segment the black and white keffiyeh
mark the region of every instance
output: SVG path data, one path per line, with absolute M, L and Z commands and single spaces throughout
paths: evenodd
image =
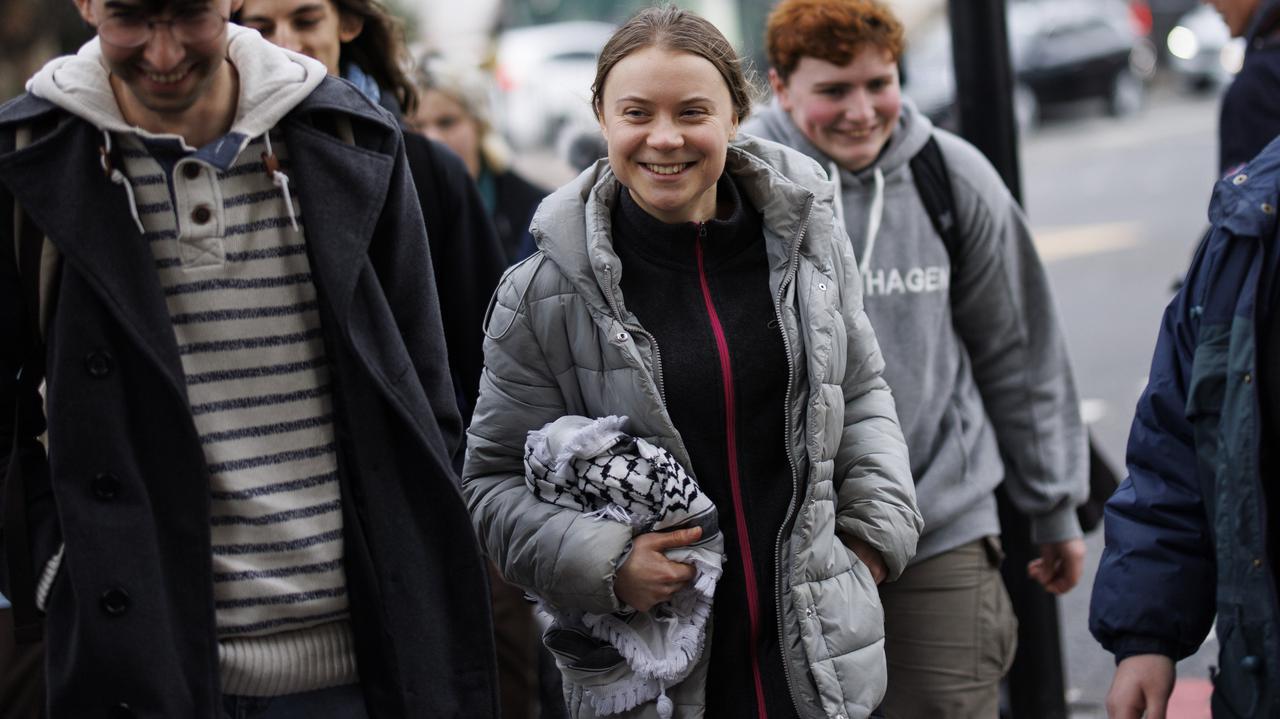
M 642 613 L 591 614 L 553 606 L 539 598 L 539 607 L 555 621 L 543 639 L 555 654 L 565 681 L 584 689 L 597 715 L 616 714 L 657 699 L 659 715 L 670 718 L 673 709 L 664 689 L 682 681 L 695 666 L 704 648 L 706 625 L 723 560 L 723 538 L 718 529 L 716 508 L 670 452 L 625 432 L 626 418 L 613 416 L 596 419 L 569 415 L 529 433 L 525 453 L 526 485 L 541 500 L 606 521 L 628 523 L 636 534 L 701 526 L 704 534 L 696 544 L 665 551 L 667 558 L 693 566 L 696 577 L 670 600 Z

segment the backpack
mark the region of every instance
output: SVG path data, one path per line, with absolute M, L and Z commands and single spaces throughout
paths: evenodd
M 955 199 L 945 159 L 934 136 L 930 135 L 925 145 L 909 161 L 909 166 L 917 192 L 935 230 L 945 244 L 953 275 L 959 265 L 961 236 L 955 214 Z M 1104 504 L 1118 486 L 1119 476 L 1102 455 L 1093 436 L 1089 432 L 1089 494 L 1085 503 L 1077 507 L 1077 516 L 1083 531 L 1091 532 L 1102 523 Z

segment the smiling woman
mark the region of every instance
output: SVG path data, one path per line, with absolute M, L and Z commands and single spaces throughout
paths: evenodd
M 399 21 L 375 0 L 244 0 L 241 9 L 233 18 L 236 22 L 258 30 L 267 39 L 276 44 L 317 59 L 325 64 L 330 73 L 348 78 L 366 94 L 383 101 L 397 114 L 410 112 L 416 107 L 417 93 L 403 69 L 408 59 L 402 38 Z
M 830 186 L 818 165 L 792 150 L 737 134 L 751 104 L 750 87 L 733 48 L 712 24 L 692 13 L 668 6 L 643 10 L 617 30 L 601 53 L 591 94 L 609 156 L 543 202 L 531 228 L 541 252 L 508 273 L 497 292 L 487 328 L 485 377 L 469 438 L 463 485 L 481 541 L 507 580 L 528 590 L 558 619 L 544 639 L 562 669 L 571 716 L 867 717 L 884 692 L 885 672 L 876 582 L 898 575 L 912 554 L 921 527 L 903 443 L 874 337 L 863 313 L 859 275 L 842 226 L 835 219 Z M 555 438 L 584 418 L 605 418 L 667 451 L 698 484 L 692 494 L 710 499 L 719 518 L 670 527 L 639 515 L 630 522 L 586 519 L 580 511 L 540 501 L 525 485 L 525 436 Z M 651 626 L 693 613 L 710 594 L 713 636 L 696 636 L 666 656 L 643 658 L 595 617 L 617 612 L 628 626 Z M 725 547 L 713 573 L 685 563 L 693 552 Z M 591 516 L 629 517 L 620 507 L 602 506 Z

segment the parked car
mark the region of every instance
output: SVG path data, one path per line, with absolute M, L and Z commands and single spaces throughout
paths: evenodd
M 1187 88 L 1200 91 L 1211 91 L 1230 83 L 1242 66 L 1245 47 L 1243 39 L 1231 37 L 1229 29 L 1217 11 L 1206 5 L 1201 5 L 1184 14 L 1166 36 L 1166 45 L 1170 58 L 1170 67 L 1182 80 Z
M 1156 54 L 1148 36 L 1151 16 L 1144 3 L 1115 0 L 1015 0 L 1007 5 L 1010 57 L 1015 76 L 1014 105 L 1019 127 L 1027 128 L 1035 125 L 1044 106 L 1090 98 L 1102 98 L 1111 114 L 1121 116 L 1135 113 L 1143 106 L 1146 82 L 1155 71 Z M 903 60 L 904 90 L 923 111 L 945 127 L 953 123 L 955 87 L 950 30 L 944 19 L 912 37 Z
M 497 101 L 503 131 L 516 150 L 554 146 L 564 128 L 594 122 L 590 101 L 590 87 L 594 79 L 597 56 L 615 29 L 612 23 L 589 21 L 572 21 L 522 27 L 504 31 L 497 41 L 495 75 L 498 87 Z

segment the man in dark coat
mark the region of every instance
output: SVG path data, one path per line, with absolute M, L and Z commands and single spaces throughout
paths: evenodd
M 270 717 L 282 712 L 317 717 L 487 717 L 496 715 L 493 654 L 481 559 L 449 463 L 461 432 L 423 223 L 397 120 L 316 62 L 279 50 L 251 31 L 226 24 L 241 0 L 75 0 L 98 35 L 76 55 L 54 60 L 31 80 L 29 94 L 0 107 L 0 242 L 19 251 L 0 264 L 0 458 L 9 469 L 4 511 L 9 576 L 36 580 L 2 587 L 15 603 L 46 612 L 49 716 Z M 47 377 L 43 407 L 37 386 Z
M 1184 285 L 1165 311 L 1146 388 L 1138 404 L 1128 444 L 1128 476 L 1105 506 L 1106 545 L 1093 587 L 1089 629 L 1118 662 L 1107 704 L 1110 718 L 1164 717 L 1175 679 L 1175 662 L 1197 651 L 1215 622 L 1219 651 L 1212 704 L 1215 719 L 1280 717 L 1280 614 L 1276 583 L 1280 543 L 1274 518 L 1280 510 L 1280 492 L 1275 483 L 1280 447 L 1280 326 L 1276 208 L 1279 203 L 1280 142 L 1272 142 L 1256 159 L 1217 183 L 1209 211 L 1211 230 L 1198 251 Z

